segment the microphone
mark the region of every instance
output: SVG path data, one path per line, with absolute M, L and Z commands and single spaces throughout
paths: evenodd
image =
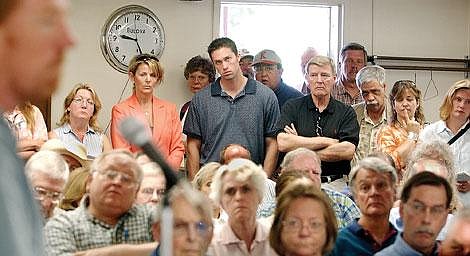
M 128 117 L 121 121 L 119 125 L 119 130 L 126 140 L 131 143 L 141 148 L 144 153 L 152 160 L 158 164 L 162 168 L 166 181 L 166 191 L 169 191 L 178 181 L 178 179 L 170 166 L 166 162 L 158 151 L 153 145 L 151 141 L 151 138 L 144 125 L 140 121 L 133 117 Z

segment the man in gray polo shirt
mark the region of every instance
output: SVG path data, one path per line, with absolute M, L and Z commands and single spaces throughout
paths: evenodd
M 183 131 L 188 136 L 187 143 L 187 168 L 191 180 L 199 169 L 200 165 L 212 161 L 219 161 L 219 153 L 226 145 L 234 143 L 244 145 L 250 152 L 254 163 L 262 164 L 269 177 L 275 167 L 277 159 L 276 124 L 280 115 L 278 103 L 274 92 L 255 80 L 244 77 L 239 65 L 239 55 L 235 44 L 230 38 L 218 38 L 211 42 L 208 48 L 208 52 L 220 77 L 213 83 L 197 93 L 192 100 L 188 112 Z

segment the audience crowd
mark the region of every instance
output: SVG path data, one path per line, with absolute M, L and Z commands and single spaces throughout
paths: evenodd
M 470 116 L 470 80 L 464 79 L 451 85 L 440 108 L 441 120 L 426 126 L 421 93 L 414 81 L 397 80 L 386 95 L 385 68 L 367 63 L 367 50 L 359 43 L 349 43 L 342 48 L 337 69 L 332 58 L 320 55 L 311 46 L 301 57 L 304 77 L 302 93 L 284 83 L 282 59 L 273 50 L 265 49 L 253 56 L 248 54 L 241 56 L 234 41 L 228 38 L 217 38 L 208 45 L 208 59 L 197 55 L 187 62 L 184 74 L 193 97 L 178 111 L 175 104 L 155 96 L 154 92 L 163 81 L 164 69 L 158 58 L 150 54 L 139 54 L 130 61 L 128 76 L 134 87 L 130 97 L 112 107 L 111 138 L 96 123 L 102 104 L 93 86 L 87 83 L 78 83 L 65 98 L 63 113 L 56 127 L 48 133 L 39 109 L 30 103 L 31 95 L 17 95 L 15 101 L 0 100 L 3 119 L 1 126 L 2 166 L 23 172 L 24 176 L 8 176 L 0 186 L 25 183 L 24 191 L 18 190 L 18 204 L 4 203 L 4 190 L 0 189 L 1 208 L 0 219 L 10 234 L 22 234 L 29 224 L 37 237 L 28 237 L 25 242 L 38 247 L 37 255 L 64 255 L 430 255 L 470 255 L 470 168 L 470 136 L 468 131 Z M 151 141 L 171 170 L 155 162 L 121 134 L 120 122 L 131 115 L 141 122 Z M 0 244 L 7 255 L 27 255 L 12 242 L 5 240 Z M 65 34 L 57 47 L 63 50 L 73 43 L 66 31 L 57 31 Z M 10 20 L 7 12 L 0 14 L 0 29 L 19 21 Z M 43 1 L 62 18 L 65 7 Z M 179 178 L 175 187 L 165 180 L 169 170 Z M 25 74 L 27 79 L 45 84 L 36 74 Z M 7 2 L 8 10 L 27 8 Z M 29 187 L 36 202 L 29 205 Z M 0 56 L 5 57 L 5 45 L 0 43 Z M 17 147 L 9 150 L 4 145 L 13 144 L 15 138 Z M 43 238 L 35 231 L 42 224 Z M 20 229 L 16 233 L 12 227 L 17 221 Z M 36 212 L 42 216 L 42 222 L 36 222 Z M 1 39 L 9 31 L 0 30 Z

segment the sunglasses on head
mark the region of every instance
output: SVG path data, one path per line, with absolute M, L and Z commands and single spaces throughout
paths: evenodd
M 159 60 L 156 56 L 149 54 L 141 54 L 136 57 L 136 62 L 143 62 L 151 60 L 153 60 L 157 62 L 159 62 Z

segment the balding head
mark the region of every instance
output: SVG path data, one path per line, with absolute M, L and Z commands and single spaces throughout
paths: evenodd
M 221 151 L 220 156 L 220 163 L 223 164 L 227 164 L 232 160 L 236 158 L 240 158 L 247 159 L 251 160 L 251 155 L 247 148 L 239 144 L 229 144 Z

